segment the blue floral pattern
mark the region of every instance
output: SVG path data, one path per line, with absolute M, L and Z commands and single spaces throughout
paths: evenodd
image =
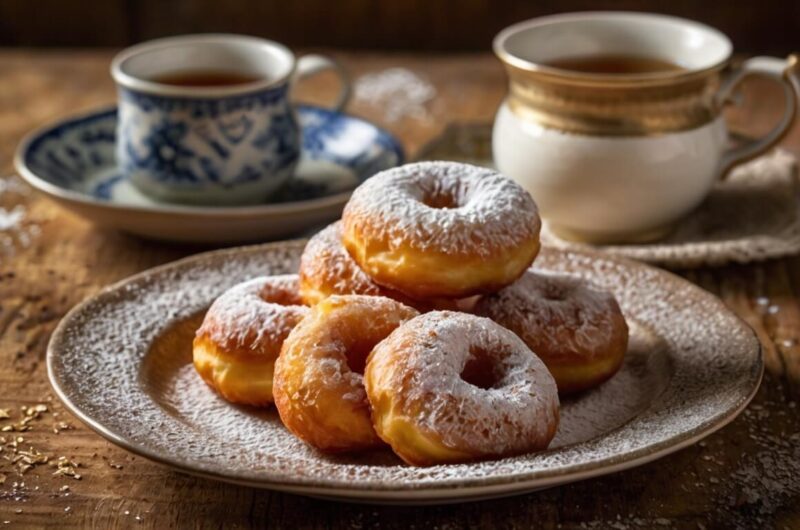
M 401 164 L 404 158 L 399 143 L 388 133 L 362 120 L 322 108 L 300 105 L 289 119 L 296 120 L 302 129 L 301 159 L 297 172 L 270 198 L 270 202 L 292 202 L 322 197 L 351 189 L 377 172 Z M 30 142 L 23 154 L 24 162 L 33 173 L 52 184 L 105 201 L 115 201 L 114 190 L 125 184 L 126 178 L 117 170 L 116 151 L 117 110 L 111 109 L 63 122 L 45 131 Z M 162 136 L 150 148 L 160 145 L 175 149 L 185 129 L 173 123 L 162 122 L 156 133 Z M 281 151 L 285 148 L 264 130 L 250 134 L 252 141 L 262 143 L 265 149 Z M 171 167 L 170 171 L 183 171 L 168 149 L 151 155 L 156 159 L 149 162 Z M 219 181 L 210 157 L 200 156 L 198 160 L 199 174 L 212 181 Z M 214 158 L 225 157 L 227 140 L 218 144 Z M 243 172 L 237 178 L 246 179 L 254 173 Z M 322 169 L 315 171 L 314 164 L 323 164 Z M 287 163 L 278 159 L 277 164 Z M 185 174 L 181 178 L 190 178 Z
M 172 122 L 166 118 L 154 125 L 149 133 L 143 140 L 144 156 L 140 156 L 134 148 L 131 143 L 125 143 L 125 148 L 127 156 L 126 160 L 130 168 L 149 170 L 153 176 L 159 180 L 167 181 L 171 180 L 180 181 L 198 182 L 200 179 L 191 168 L 187 167 L 186 161 L 196 158 L 196 153 L 191 149 L 185 146 L 183 140 L 188 130 L 187 124 L 183 122 Z
M 201 99 L 158 96 L 120 89 L 121 98 L 117 153 L 122 172 L 140 187 L 159 196 L 193 198 L 201 197 L 220 189 L 238 189 L 246 195 L 266 195 L 281 186 L 290 176 L 300 156 L 300 131 L 294 112 L 287 99 L 288 84 L 251 94 L 217 99 Z

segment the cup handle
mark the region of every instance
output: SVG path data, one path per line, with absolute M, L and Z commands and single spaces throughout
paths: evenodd
M 718 108 L 722 108 L 731 97 L 733 92 L 746 77 L 753 75 L 766 77 L 782 84 L 784 89 L 784 97 L 785 103 L 783 116 L 773 129 L 761 138 L 749 141 L 739 146 L 727 150 L 722 156 L 718 173 L 721 178 L 725 178 L 732 168 L 757 156 L 774 146 L 784 137 L 793 123 L 797 112 L 797 101 L 800 96 L 800 85 L 797 80 L 792 74 L 800 59 L 799 55 L 793 54 L 786 59 L 771 57 L 755 57 L 745 61 L 735 74 L 730 77 L 723 85 L 716 97 L 715 102 Z
M 298 58 L 294 79 L 296 81 L 301 81 L 322 71 L 330 69 L 334 71 L 339 78 L 340 84 L 339 94 L 332 109 L 338 112 L 342 111 L 349 101 L 351 93 L 351 85 L 349 76 L 342 66 L 336 61 L 326 56 L 315 54 L 310 54 Z

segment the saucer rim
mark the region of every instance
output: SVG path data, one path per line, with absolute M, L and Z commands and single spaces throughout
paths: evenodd
M 151 205 L 122 204 L 115 202 L 98 199 L 90 195 L 59 186 L 39 176 L 26 162 L 27 155 L 34 144 L 45 135 L 69 124 L 80 123 L 118 112 L 118 105 L 114 104 L 55 119 L 34 129 L 23 136 L 14 153 L 13 164 L 18 175 L 29 185 L 48 196 L 60 201 L 76 202 L 86 206 L 140 213 L 152 213 L 182 215 L 190 214 L 217 217 L 245 217 L 254 215 L 298 213 L 315 211 L 343 204 L 348 200 L 353 190 L 343 191 L 332 195 L 310 199 L 280 203 L 268 203 L 256 205 L 226 206 L 199 206 L 168 203 L 155 203 Z M 398 166 L 406 162 L 406 154 L 399 139 L 389 131 L 366 119 L 344 112 L 336 111 L 322 106 L 307 104 L 295 104 L 295 110 L 309 109 L 335 115 L 364 123 L 384 134 L 390 141 L 390 150 L 397 154 Z

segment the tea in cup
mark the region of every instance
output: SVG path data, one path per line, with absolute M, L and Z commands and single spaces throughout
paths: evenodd
M 791 73 L 796 59 L 757 57 L 746 61 L 729 75 L 723 75 L 732 55 L 731 41 L 716 29 L 691 21 L 663 15 L 621 12 L 589 12 L 542 17 L 511 26 L 497 35 L 493 47 L 509 73 L 510 91 L 497 114 L 493 131 L 493 156 L 499 170 L 521 183 L 533 195 L 552 231 L 565 238 L 598 243 L 643 241 L 661 237 L 706 197 L 715 181 L 735 166 L 754 157 L 775 145 L 793 123 L 800 89 Z M 731 149 L 722 108 L 742 79 L 751 75 L 769 78 L 784 86 L 785 111 L 779 123 L 764 136 Z
M 333 60 L 319 55 L 309 55 L 296 59 L 292 52 L 279 43 L 249 36 L 218 34 L 180 36 L 150 41 L 124 50 L 113 59 L 111 71 L 119 92 L 117 159 L 122 172 L 142 193 L 166 202 L 215 205 L 249 204 L 262 202 L 290 177 L 301 154 L 301 130 L 289 96 L 292 83 L 326 68 L 339 73 L 342 88 L 335 107 L 339 111 L 348 101 L 350 89 L 345 73 Z

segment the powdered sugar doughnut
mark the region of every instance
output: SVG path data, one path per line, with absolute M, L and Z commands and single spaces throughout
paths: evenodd
M 488 319 L 462 313 L 443 311 L 424 314 L 404 324 L 375 347 L 368 361 L 364 377 L 368 397 L 373 409 L 373 419 L 376 431 L 402 459 L 413 465 L 430 465 L 514 455 L 546 448 L 556 432 L 559 415 L 559 402 L 555 382 L 545 366 L 515 334 Z
M 206 382 L 228 401 L 259 406 L 269 405 L 273 400 L 272 392 L 274 364 L 284 340 L 293 328 L 308 311 L 299 297 L 297 275 L 282 275 L 257 278 L 237 285 L 222 294 L 209 308 L 193 342 L 193 360 L 196 370 Z
M 341 296 L 333 295 L 316 305 L 291 333 L 285 342 L 275 368 L 275 403 L 284 425 L 295 435 L 316 448 L 330 452 L 359 450 L 382 445 L 372 426 L 369 404 L 364 390 L 362 374 L 367 357 L 374 346 L 401 324 L 419 314 L 414 309 L 387 298 L 356 295 Z
M 355 190 L 344 210 L 342 242 L 359 266 L 378 284 L 389 287 L 417 299 L 440 297 L 458 298 L 494 291 L 512 282 L 522 274 L 538 253 L 540 221 L 536 205 L 528 193 L 513 181 L 492 170 L 454 162 L 420 162 L 387 170 L 367 180 Z
M 475 300 L 467 299 L 438 299 L 414 300 L 397 291 L 376 284 L 359 266 L 343 246 L 341 240 L 341 221 L 337 221 L 316 234 L 308 241 L 301 257 L 299 270 L 300 284 L 300 294 L 307 305 L 314 305 L 329 296 L 335 294 L 343 295 L 352 294 L 388 297 L 424 312 L 436 309 L 470 310 L 474 305 Z
M 554 377 L 561 393 L 570 393 L 594 387 L 614 375 L 622 365 L 628 342 L 628 327 L 615 298 L 609 293 L 593 289 L 578 279 L 528 271 L 518 281 L 494 294 L 481 298 L 475 309 L 475 313 L 488 317 L 516 333 L 547 365 Z
M 299 270 L 300 286 L 300 293 L 307 305 L 314 305 L 332 294 L 356 294 L 374 296 L 385 296 L 406 303 L 410 300 L 400 293 L 377 285 L 361 269 L 345 249 L 341 240 L 341 221 L 337 221 L 316 234 L 308 241 L 301 257 Z

